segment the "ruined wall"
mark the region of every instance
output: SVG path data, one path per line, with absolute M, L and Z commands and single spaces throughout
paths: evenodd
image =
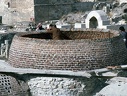
M 18 19 L 20 20 L 17 19 L 17 21 L 25 21 L 30 21 L 30 18 L 34 18 L 34 1 L 32 0 L 16 0 L 16 6 L 17 18 L 20 18 Z M 13 3 L 13 0 L 12 1 Z
M 74 12 L 82 12 L 91 11 L 93 7 L 94 4 L 97 3 L 98 0 L 81 0 L 0 0 L 1 1 L 0 8 L 0 16 L 2 16 L 3 23 L 6 24 L 13 24 L 15 22 L 26 21 L 30 21 L 30 18 L 34 18 L 37 23 L 40 22 L 47 20 L 51 20 L 60 19 L 63 15 L 67 15 L 69 13 Z M 9 7 L 8 5 L 9 2 Z
M 46 69 L 61 70 L 68 70 L 81 71 L 95 69 L 99 68 L 103 68 L 110 65 L 115 65 L 126 64 L 126 49 L 124 44 L 122 40 L 119 36 L 111 34 L 110 33 L 110 36 L 108 32 L 104 33 L 96 33 L 102 31 L 100 30 L 96 31 L 96 30 L 92 32 L 94 33 L 89 33 L 92 31 L 88 31 L 89 34 L 85 34 L 83 36 L 83 33 L 79 31 L 79 33 L 74 32 L 71 38 L 71 34 L 69 34 L 70 38 L 74 40 L 53 40 L 47 36 L 47 39 L 41 38 L 46 36 L 43 36 L 43 33 L 37 35 L 37 33 L 30 36 L 31 35 L 26 35 L 20 36 L 22 35 L 17 35 L 15 36 L 11 45 L 9 56 L 9 62 L 12 66 L 16 67 L 25 68 Z M 94 37 L 89 37 L 89 36 L 93 36 Z M 81 35 L 77 35 L 77 34 L 79 34 Z M 109 31 L 112 32 L 114 31 Z M 73 33 L 73 32 L 69 32 L 72 33 Z M 85 33 L 85 29 L 84 32 Z
M 62 16 L 67 14 L 71 12 L 78 12 L 89 10 L 91 10 L 94 3 L 92 2 L 80 2 L 77 0 L 4 0 L 0 0 L 1 4 L 0 5 L 0 16 L 2 16 L 2 22 L 5 24 L 10 24 L 10 25 L 14 23 L 15 22 L 26 21 L 30 21 L 30 18 L 34 18 L 36 22 L 39 22 L 47 20 L 52 20 L 61 18 Z M 9 7 L 8 5 L 9 3 Z
M 30 18 L 34 18 L 34 4 L 33 0 L 1 0 L 0 9 L 1 7 L 0 12 L 0 16 L 2 16 L 2 23 L 6 24 L 10 24 L 11 25 L 15 22 L 26 21 L 30 21 Z
M 69 13 L 74 12 L 82 12 L 91 11 L 93 9 L 93 5 L 96 3 L 104 2 L 108 2 L 109 3 L 114 2 L 114 0 L 0 0 L 0 16 L 2 16 L 2 19 L 4 24 L 13 24 L 15 22 L 20 21 L 30 21 L 30 18 L 34 18 L 37 23 L 40 22 L 47 20 L 49 20 L 60 19 L 63 15 L 67 15 Z M 121 3 L 126 2 L 125 0 L 115 0 Z M 8 2 L 10 6 L 9 8 L 8 6 Z
M 11 1 L 12 5 L 12 8 L 10 9 L 14 10 L 12 12 L 12 18 L 14 19 L 13 22 L 29 21 L 30 21 L 30 18 L 34 18 L 34 4 L 33 0 L 21 0 L 23 1 L 19 0 L 15 0 L 13 1 L 14 0 Z M 16 5 L 13 5 L 14 4 Z

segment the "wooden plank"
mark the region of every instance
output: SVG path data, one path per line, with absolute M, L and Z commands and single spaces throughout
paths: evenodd
M 43 70 L 37 69 L 32 69 L 18 68 L 0 68 L 0 73 L 13 73 L 21 75 L 27 74 L 31 74 L 44 75 L 54 75 L 57 76 L 57 75 L 61 76 L 59 75 L 64 76 L 73 76 L 78 77 L 76 76 L 81 77 L 85 77 L 90 78 L 91 76 L 88 72 L 84 71 L 80 71 L 76 72 L 63 70 L 49 70 L 41 69 Z

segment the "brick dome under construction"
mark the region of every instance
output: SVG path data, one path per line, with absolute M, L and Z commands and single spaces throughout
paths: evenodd
M 126 64 L 127 51 L 121 37 L 119 35 L 118 31 L 110 30 L 89 29 L 83 29 L 85 30 L 65 31 L 61 31 L 61 32 L 63 36 L 62 40 L 53 40 L 52 38 L 52 34 L 50 33 L 24 33 L 15 35 L 12 42 L 10 49 L 9 56 L 9 62 L 12 66 L 20 68 L 29 68 L 40 69 L 61 70 L 82 71 L 95 69 L 102 68 L 112 65 L 117 65 Z

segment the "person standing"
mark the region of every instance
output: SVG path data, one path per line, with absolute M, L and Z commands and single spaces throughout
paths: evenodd
M 119 27 L 121 37 L 122 35 L 123 40 L 125 43 L 126 49 L 127 47 L 127 32 L 126 32 L 124 27 L 122 25 L 121 27 Z
M 47 32 L 52 33 L 53 37 L 52 35 L 53 40 L 60 40 L 61 38 L 61 34 L 60 29 L 55 26 L 57 25 L 51 24 L 49 25 L 49 29 L 47 29 Z

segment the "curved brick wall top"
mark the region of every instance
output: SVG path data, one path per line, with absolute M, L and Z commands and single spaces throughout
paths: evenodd
M 112 30 L 108 32 L 102 32 L 106 30 L 94 30 L 88 29 L 86 30 L 68 32 L 70 31 L 64 31 L 62 32 L 65 39 L 71 39 L 69 40 L 52 40 L 52 34 L 46 33 L 30 33 L 18 34 L 13 38 L 13 42 L 12 42 L 9 54 L 9 63 L 15 67 L 28 68 L 46 69 L 59 70 L 71 70 L 78 71 L 89 70 L 98 68 L 102 68 L 111 65 L 118 65 L 127 63 L 126 60 L 127 51 L 123 42 L 118 33 Z

